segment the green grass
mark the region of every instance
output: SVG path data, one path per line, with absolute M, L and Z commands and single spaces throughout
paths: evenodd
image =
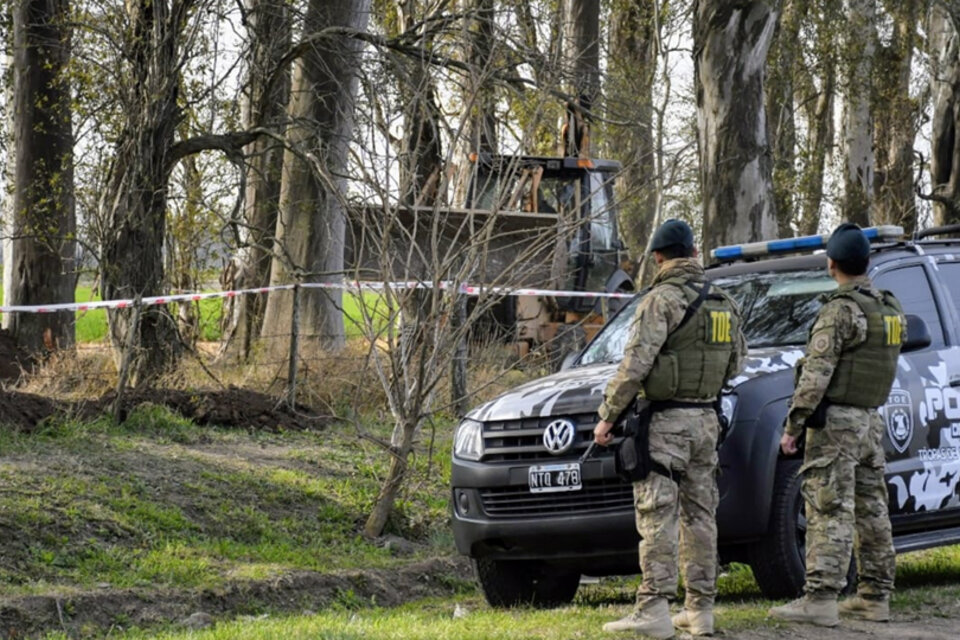
M 0 569 L 0 591 L 8 595 L 42 593 L 54 586 L 85 589 L 108 582 L 113 587 L 213 588 L 233 578 L 266 578 L 299 569 L 326 571 L 350 568 L 394 566 L 399 560 L 357 533 L 374 500 L 390 458 L 376 445 L 357 438 L 353 427 L 333 427 L 318 433 L 249 434 L 196 426 L 161 407 L 142 404 L 121 427 L 106 419 L 83 423 L 66 420 L 52 421 L 30 436 L 0 428 L 0 520 L 17 534 L 4 542 L 5 561 Z M 421 542 L 424 555 L 453 552 L 450 538 L 431 535 L 446 523 L 449 441 L 435 447 L 432 464 L 422 451 L 414 462 L 412 489 L 402 496 L 390 530 Z M 372 434 L 389 439 L 389 428 L 370 424 Z
M 389 315 L 381 295 L 374 292 L 364 292 L 361 296 L 346 294 L 343 298 L 343 307 L 346 337 L 357 337 L 371 335 L 371 329 L 366 327 L 368 320 L 374 333 L 382 331 Z M 75 334 L 77 342 L 82 343 L 98 342 L 106 339 L 108 330 L 106 309 L 92 309 L 77 312 Z M 191 303 L 194 307 L 194 312 L 199 315 L 200 341 L 218 341 L 221 336 L 222 299 L 206 299 Z M 87 286 L 81 286 L 76 289 L 75 302 L 98 301 L 102 298 Z M 361 304 L 366 305 L 366 319 L 361 308 Z M 0 286 L 0 300 L 3 300 L 3 288 Z
M 626 614 L 632 609 L 632 597 L 638 578 L 604 580 L 598 584 L 582 586 L 572 606 L 547 611 L 530 609 L 494 610 L 487 606 L 477 594 L 467 594 L 448 599 L 426 599 L 393 608 L 372 607 L 347 593 L 341 594 L 331 606 L 315 614 L 250 617 L 218 622 L 212 629 L 190 632 L 176 629 L 128 632 L 118 637 L 128 640 L 151 638 L 162 640 L 219 640 L 236 639 L 263 640 L 282 637 L 286 640 L 314 639 L 347 640 L 366 638 L 389 640 L 443 640 L 454 638 L 465 640 L 512 639 L 548 640 L 553 638 L 591 640 L 612 637 L 601 629 L 604 623 Z M 899 556 L 898 581 L 907 583 L 894 594 L 893 605 L 894 616 L 929 611 L 943 604 L 953 605 L 960 594 L 960 545 L 941 549 Z M 716 610 L 718 631 L 727 637 L 754 629 L 765 629 L 768 635 L 781 624 L 767 618 L 766 611 L 773 603 L 762 599 L 747 566 L 734 565 L 718 580 L 719 598 Z

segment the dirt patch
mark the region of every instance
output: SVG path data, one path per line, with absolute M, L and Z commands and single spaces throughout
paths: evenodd
M 26 353 L 19 349 L 12 334 L 5 330 L 0 329 L 0 382 L 14 382 L 18 380 L 21 375 L 22 368 L 29 361 Z
M 843 620 L 840 625 L 834 628 L 827 628 L 798 624 L 785 624 L 769 629 L 740 632 L 724 632 L 719 628 L 717 635 L 744 640 L 849 640 L 859 638 L 885 640 L 957 640 L 960 619 L 940 617 L 939 611 L 937 615 L 928 616 L 919 621 L 915 615 L 907 619 L 897 616 L 889 623 L 878 623 Z
M 120 415 L 122 420 L 136 407 L 147 402 L 165 406 L 200 425 L 216 425 L 222 427 L 273 431 L 313 429 L 325 427 L 329 419 L 301 404 L 292 409 L 275 397 L 254 391 L 237 388 L 228 388 L 223 390 L 203 391 L 188 391 L 169 389 L 142 389 L 130 390 L 124 394 Z M 87 419 L 103 413 L 112 413 L 116 398 L 115 393 L 111 392 L 96 400 L 83 402 L 59 402 L 39 395 L 10 391 L 0 391 L 0 415 L 5 424 L 29 433 L 45 420 L 57 415 L 72 415 Z
M 463 575 L 470 575 L 466 559 L 458 557 L 428 560 L 392 570 L 362 570 L 328 574 L 302 571 L 284 575 L 271 580 L 231 583 L 219 589 L 198 591 L 101 590 L 93 593 L 0 598 L 0 637 L 14 639 L 37 637 L 45 632 L 59 630 L 71 637 L 101 637 L 105 630 L 149 626 L 180 621 L 198 610 L 218 618 L 275 611 L 298 612 L 321 609 L 338 601 L 348 605 L 352 602 L 374 603 L 379 606 L 394 606 L 413 599 L 453 595 L 464 588 Z

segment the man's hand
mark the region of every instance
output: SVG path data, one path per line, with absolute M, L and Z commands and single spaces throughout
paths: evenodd
M 780 443 L 780 448 L 785 455 L 793 455 L 798 452 L 797 443 L 798 438 L 784 433 L 781 438 Z
M 614 423 L 602 419 L 595 427 L 594 432 L 594 440 L 598 445 L 605 446 L 609 445 L 613 439 L 613 435 L 609 432 L 614 428 Z

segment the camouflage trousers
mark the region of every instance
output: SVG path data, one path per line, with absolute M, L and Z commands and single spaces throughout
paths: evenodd
M 852 550 L 856 549 L 859 577 L 858 593 L 867 596 L 886 596 L 894 589 L 895 557 L 884 477 L 883 422 L 876 410 L 835 404 L 828 408 L 825 428 L 817 430 L 807 429 L 804 463 L 801 470 L 807 520 L 806 543 L 806 593 L 814 595 L 834 595 L 844 588 Z
M 639 552 L 642 581 L 637 593 L 638 609 L 660 597 L 674 599 L 678 587 L 678 554 L 686 585 L 686 606 L 691 609 L 710 609 L 716 593 L 717 559 L 717 539 L 716 512 L 719 500 L 716 476 L 718 458 L 716 449 L 719 427 L 715 412 L 711 409 L 667 409 L 653 415 L 649 435 L 651 457 L 675 474 L 676 482 L 654 471 L 643 481 L 633 483 L 637 529 L 641 537 Z

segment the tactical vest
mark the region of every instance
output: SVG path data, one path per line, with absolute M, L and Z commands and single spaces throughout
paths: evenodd
M 906 328 L 899 302 L 888 292 L 882 291 L 883 302 L 856 289 L 835 292 L 827 301 L 844 298 L 854 301 L 867 317 L 867 336 L 863 343 L 843 352 L 828 386 L 825 396 L 829 402 L 863 407 L 877 407 L 885 403 L 896 374 L 899 352 L 906 334 Z
M 652 401 L 661 401 L 679 398 L 710 401 L 718 395 L 726 381 L 726 375 L 731 355 L 735 347 L 734 339 L 739 329 L 740 319 L 728 299 L 718 292 L 705 295 L 692 315 L 685 316 L 685 321 L 670 333 L 644 383 L 644 393 L 646 398 Z M 663 283 L 680 287 L 686 299 L 689 309 L 696 304 L 701 293 L 686 279 L 678 277 L 664 280 Z

